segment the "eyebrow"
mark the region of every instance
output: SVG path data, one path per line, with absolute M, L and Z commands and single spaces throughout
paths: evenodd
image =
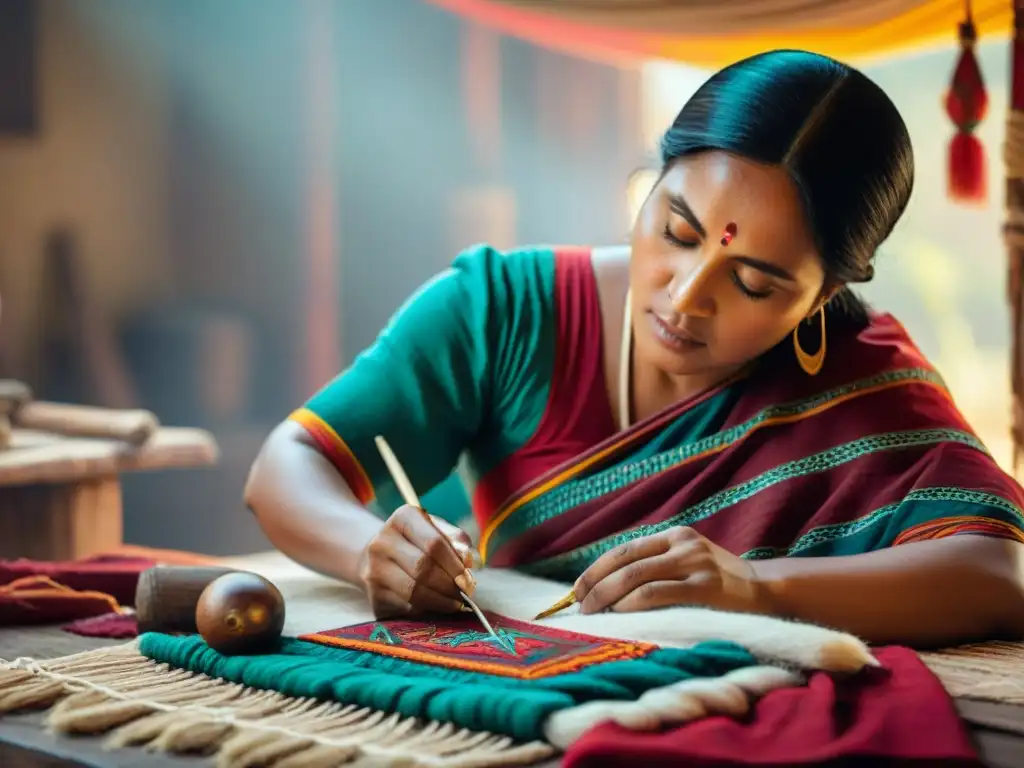
M 707 238 L 706 232 L 703 226 L 683 197 L 678 194 L 673 194 L 669 196 L 669 203 L 672 210 L 685 219 L 696 232 L 702 240 Z
M 795 277 L 787 270 L 772 263 L 751 257 L 739 255 L 735 255 L 730 258 L 752 268 L 779 279 L 795 283 Z M 686 220 L 703 241 L 707 236 L 706 231 L 684 198 L 678 194 L 671 194 L 669 198 L 669 203 L 672 210 Z
M 791 282 L 795 282 L 795 277 L 788 271 L 783 268 L 771 263 L 750 257 L 738 255 L 730 257 L 735 261 L 774 277 Z

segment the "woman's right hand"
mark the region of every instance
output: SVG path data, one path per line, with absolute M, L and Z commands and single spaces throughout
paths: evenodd
M 359 572 L 376 618 L 383 618 L 426 613 L 452 613 L 463 608 L 459 590 L 471 595 L 476 584 L 466 567 L 464 550 L 460 547 L 460 556 L 451 540 L 428 521 L 422 511 L 405 504 L 393 513 L 361 554 Z

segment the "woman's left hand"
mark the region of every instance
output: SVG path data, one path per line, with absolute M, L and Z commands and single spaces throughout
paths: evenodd
M 635 612 L 680 605 L 700 606 L 732 611 L 761 612 L 762 597 L 756 571 L 752 564 L 728 552 L 688 527 L 676 527 L 660 533 L 630 541 L 604 554 L 579 577 L 574 588 L 582 613 L 593 613 L 605 610 Z

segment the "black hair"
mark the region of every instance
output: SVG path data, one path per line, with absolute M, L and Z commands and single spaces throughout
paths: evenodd
M 757 162 L 785 167 L 799 190 L 809 224 L 828 279 L 844 285 L 826 307 L 827 319 L 860 327 L 867 323 L 867 309 L 845 284 L 869 281 L 873 276 L 872 260 L 878 247 L 887 238 L 908 204 L 914 180 L 913 150 L 906 126 L 894 104 L 880 87 L 857 70 L 828 57 L 803 51 L 777 49 L 742 60 L 713 74 L 684 105 L 660 144 L 664 169 L 681 157 L 717 149 Z

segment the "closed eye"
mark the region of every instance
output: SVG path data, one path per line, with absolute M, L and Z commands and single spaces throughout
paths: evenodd
M 699 239 L 689 240 L 684 240 L 673 234 L 668 224 L 666 224 L 663 231 L 663 238 L 671 244 L 677 247 L 688 249 L 698 247 L 700 243 Z
M 753 300 L 760 300 L 769 297 L 773 293 L 771 289 L 763 291 L 756 291 L 752 289 L 743 282 L 738 273 L 735 270 L 731 272 L 731 280 L 744 295 Z

